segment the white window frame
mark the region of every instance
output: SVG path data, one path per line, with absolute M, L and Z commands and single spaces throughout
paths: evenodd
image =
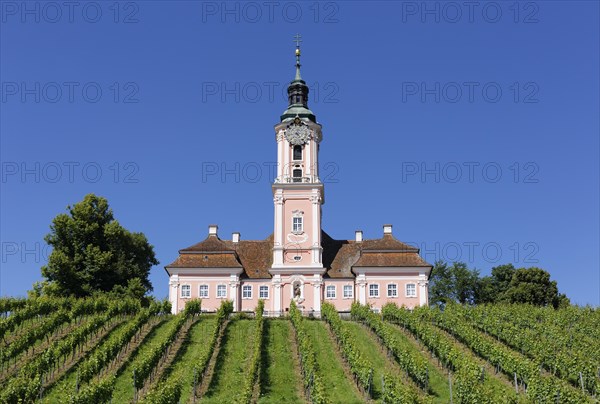
M 405 289 L 406 297 L 416 298 L 417 296 L 417 292 L 416 283 L 408 283 L 405 285 Z M 409 286 L 412 286 L 412 289 L 413 293 L 409 294 Z
M 216 296 L 217 298 L 226 299 L 227 297 L 227 285 L 225 284 L 217 284 L 216 287 Z M 222 295 L 219 293 L 219 289 L 220 287 L 224 287 L 224 291 L 225 291 L 224 295 Z
M 325 295 L 326 299 L 336 299 L 337 293 L 337 289 L 335 285 L 326 285 Z M 332 289 L 334 295 L 330 296 L 329 293 Z
M 191 285 L 189 284 L 182 284 L 181 286 L 181 290 L 180 294 L 181 298 L 185 298 L 187 299 L 191 298 L 192 293 L 191 292 Z M 184 287 L 185 287 L 187 291 L 187 295 L 184 295 Z
M 242 299 L 252 299 L 253 290 L 252 285 L 242 285 Z M 249 296 L 246 296 L 244 295 L 247 290 L 249 290 Z
M 292 233 L 296 234 L 300 234 L 303 233 L 303 216 L 301 215 L 294 215 L 292 218 Z
M 369 286 L 369 297 L 372 298 L 378 298 L 380 297 L 379 288 L 379 284 L 375 283 L 370 283 Z M 371 293 L 376 290 L 376 294 Z M 376 288 L 372 289 L 372 287 L 373 286 Z
M 387 286 L 386 291 L 387 289 L 387 297 L 389 298 L 393 298 L 398 297 L 398 284 L 394 283 L 388 283 Z M 394 288 L 394 293 L 392 294 L 390 294 L 390 286 L 393 286 Z
M 265 285 L 260 285 L 259 288 L 259 299 L 269 299 L 269 286 Z M 266 297 L 263 296 L 263 291 L 265 291 L 266 289 Z
M 343 298 L 346 299 L 350 299 L 354 297 L 354 285 L 344 285 L 343 288 Z M 350 291 L 349 295 L 346 294 L 347 289 L 348 287 Z
M 303 151 L 303 146 L 299 145 L 294 145 L 292 148 L 292 161 L 302 161 L 303 159 L 304 149 Z M 300 150 L 300 159 L 296 159 L 295 156 L 295 149 L 298 147 Z
M 198 290 L 198 294 L 200 298 L 209 298 L 209 289 L 210 289 L 208 284 L 200 284 Z M 202 291 L 203 286 L 205 288 L 206 294 L 204 297 Z

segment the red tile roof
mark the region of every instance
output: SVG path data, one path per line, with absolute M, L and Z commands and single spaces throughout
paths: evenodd
M 419 249 L 408 245 L 397 240 L 390 234 L 386 234 L 380 239 L 374 239 L 357 242 L 353 240 L 335 240 L 322 231 L 323 265 L 327 270 L 326 277 L 337 278 L 349 278 L 354 277 L 352 267 L 432 267 L 419 256 Z M 271 278 L 269 271 L 272 265 L 273 234 L 264 240 L 242 240 L 237 243 L 227 240 L 221 240 L 215 235 L 211 235 L 201 242 L 179 251 L 179 257 L 165 268 L 234 268 L 244 267 L 243 277 L 254 278 Z

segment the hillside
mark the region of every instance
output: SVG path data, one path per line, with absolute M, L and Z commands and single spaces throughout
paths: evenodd
M 186 311 L 177 315 L 165 314 L 168 310 L 159 304 L 144 309 L 134 300 L 86 299 L 5 299 L 0 299 L 0 402 L 83 403 L 113 402 L 174 403 L 222 403 L 243 402 L 276 403 L 358 403 L 365 402 L 388 403 L 521 403 L 538 402 L 569 403 L 600 402 L 600 309 L 572 307 L 558 310 L 521 305 L 448 306 L 444 311 L 426 308 L 409 311 L 388 304 L 381 313 L 373 313 L 367 307 L 354 304 L 350 319 L 342 319 L 330 304 L 323 304 L 321 320 L 304 318 L 293 305 L 289 317 L 274 319 L 262 316 L 262 312 L 241 315 L 230 313 L 232 305 L 225 303 L 217 313 L 201 313 L 199 301 L 188 305 Z

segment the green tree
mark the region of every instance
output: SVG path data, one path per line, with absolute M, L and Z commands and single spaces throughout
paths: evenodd
M 478 279 L 475 294 L 475 303 L 477 304 L 497 302 L 502 299 L 505 293 L 508 289 L 513 276 L 516 270 L 512 264 L 505 264 L 492 268 L 491 276 L 486 276 Z
M 57 295 L 89 296 L 96 292 L 108 292 L 117 287 L 116 291 L 130 290 L 135 295 L 145 294 L 153 289 L 148 277 L 151 267 L 158 264 L 153 249 L 143 233 L 132 233 L 122 227 L 114 217 L 106 199 L 89 193 L 81 202 L 67 208 L 69 214 L 60 214 L 53 219 L 50 232 L 44 239 L 53 249 L 46 266 L 42 267 L 42 274 L 45 278 L 41 289 L 44 294 Z
M 442 261 L 437 261 L 434 266 L 430 277 L 429 296 L 430 305 L 444 305 L 450 302 L 457 302 L 465 304 L 472 304 L 475 300 L 475 294 L 479 273 L 476 269 L 469 270 L 466 264 L 461 262 L 455 262 L 450 266 L 446 263 Z
M 563 294 L 559 294 L 556 281 L 550 281 L 550 273 L 540 268 L 533 267 L 529 268 L 520 268 L 515 271 L 513 275 L 508 288 L 502 296 L 502 300 L 512 303 L 526 303 L 539 306 L 552 306 L 556 308 L 569 305 L 569 299 Z
M 430 305 L 434 305 L 443 306 L 452 300 L 452 279 L 448 265 L 444 262 L 438 259 L 435 263 L 431 272 L 429 283 L 429 301 Z
M 466 264 L 462 262 L 455 262 L 450 270 L 451 272 L 454 285 L 454 290 L 455 294 L 454 299 L 462 304 L 473 304 L 475 301 L 475 292 L 480 273 L 475 269 L 469 270 Z

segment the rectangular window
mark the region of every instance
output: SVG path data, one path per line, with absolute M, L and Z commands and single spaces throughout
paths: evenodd
M 252 297 L 252 286 L 250 285 L 244 285 L 242 288 L 242 298 L 245 299 L 251 299 Z
M 189 285 L 182 285 L 181 288 L 181 297 L 184 298 L 190 298 L 191 296 L 191 286 Z
M 209 286 L 207 285 L 200 285 L 199 288 L 199 297 L 202 298 L 208 298 L 209 296 Z
M 226 298 L 227 294 L 227 286 L 225 285 L 217 285 L 217 298 Z
M 353 285 L 344 285 L 343 288 L 343 297 L 346 298 L 352 298 L 353 296 Z
M 416 284 L 407 284 L 406 287 L 406 296 L 409 297 L 416 297 Z
M 379 297 L 379 285 L 377 284 L 369 284 L 369 297 Z
M 398 296 L 397 285 L 398 284 L 388 284 L 387 287 L 387 297 L 396 297 Z
M 268 299 L 269 297 L 269 287 L 267 286 L 260 286 L 259 289 L 259 298 L 262 299 Z
M 303 218 L 301 217 L 293 217 L 293 225 L 292 229 L 293 233 L 301 233 L 303 230 Z
M 293 182 L 302 182 L 302 170 L 300 169 L 294 169 L 292 173 L 293 177 Z
M 326 286 L 326 298 L 329 299 L 335 299 L 336 297 L 336 289 L 334 285 L 330 285 Z

